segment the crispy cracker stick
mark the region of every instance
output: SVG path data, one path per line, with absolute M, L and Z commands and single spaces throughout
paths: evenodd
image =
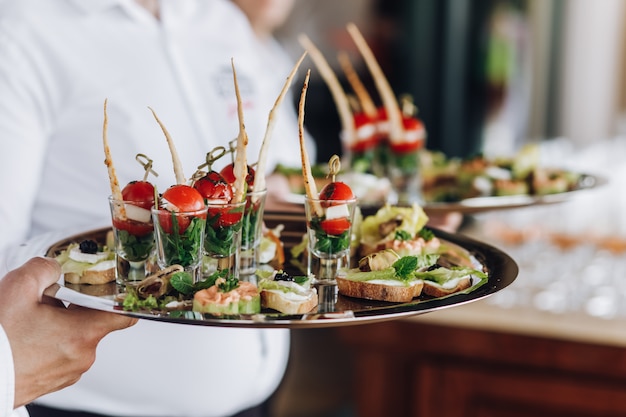
M 176 179 L 176 184 L 185 184 L 186 180 L 184 176 L 182 165 L 180 160 L 176 149 L 172 139 L 169 133 L 152 108 L 148 107 L 151 111 L 158 124 L 159 124 L 167 140 L 170 151 L 172 157 L 173 167 Z
M 116 173 L 111 155 L 108 139 L 108 128 L 107 101 L 105 98 L 104 105 L 103 139 L 105 158 L 104 164 L 107 166 L 110 185 L 112 193 L 112 199 L 120 201 L 123 199 L 119 183 Z M 116 212 L 116 216 L 123 220 L 126 220 L 126 211 L 124 205 L 116 205 L 114 209 Z
M 393 142 L 402 141 L 404 136 L 404 130 L 398 103 L 392 90 L 384 74 L 368 44 L 355 24 L 350 23 L 346 26 L 348 31 L 362 55 L 370 71 L 375 82 L 382 101 L 386 111 L 389 122 L 390 130 L 389 138 Z
M 292 69 L 286 80 L 280 93 L 273 107 L 270 111 L 263 141 L 260 150 L 256 168 L 256 172 L 253 187 L 253 191 L 260 191 L 265 189 L 265 173 L 267 161 L 267 156 L 275 121 L 275 114 L 282 102 L 301 63 L 305 57 L 307 52 L 305 51 L 301 56 Z
M 364 113 L 371 117 L 376 117 L 377 113 L 376 105 L 374 103 L 370 95 L 358 75 L 353 66 L 348 55 L 345 51 L 338 52 L 338 60 L 354 92 L 358 98 L 359 102 Z
M 239 133 L 237 138 L 236 153 L 233 170 L 234 175 L 235 177 L 233 202 L 242 202 L 245 196 L 246 179 L 248 167 L 247 166 L 246 150 L 248 143 L 248 137 L 245 128 L 242 102 L 234 63 L 234 59 L 231 58 L 231 63 L 233 74 L 235 90 L 237 100 L 237 104 L 239 124 Z
M 338 110 L 344 135 L 346 135 L 346 139 L 350 144 L 356 140 L 356 134 L 353 116 L 348 99 L 339 82 L 335 74 L 321 52 L 306 35 L 302 34 L 297 37 L 300 43 L 309 53 L 321 75 L 330 90 Z
M 301 94 L 299 105 L 298 117 L 299 133 L 299 139 L 301 152 L 302 170 L 306 195 L 311 199 L 318 199 L 318 194 L 315 181 L 312 173 L 307 150 L 306 149 L 304 137 L 304 111 L 306 95 L 311 71 L 310 68 L 307 72 Z M 319 216 L 323 215 L 322 207 L 318 203 L 314 205 L 314 212 Z

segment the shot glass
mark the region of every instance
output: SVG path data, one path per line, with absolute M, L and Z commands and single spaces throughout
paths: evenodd
M 315 284 L 336 284 L 337 272 L 350 267 L 350 247 L 352 231 L 352 227 L 357 200 L 322 200 L 306 196 L 305 201 L 305 208 L 308 244 L 307 274 L 313 277 Z
M 110 196 L 109 202 L 112 219 L 112 227 L 114 239 L 114 250 L 116 261 L 116 282 L 122 286 L 129 282 L 143 280 L 150 272 L 149 260 L 155 247 L 154 228 L 150 208 L 145 207 L 145 202 L 138 202 L 117 200 Z
M 263 217 L 267 190 L 260 190 L 262 191 L 248 192 L 246 198 L 246 203 L 242 223 L 240 258 L 240 265 L 239 270 L 241 276 L 249 277 L 254 276 L 259 264 L 259 247 L 262 237 Z
M 199 279 L 201 270 L 207 213 L 207 207 L 196 211 L 171 211 L 164 208 L 152 208 L 152 214 L 156 240 L 157 263 L 161 269 L 176 264 L 183 266 L 184 270 L 190 273 L 195 280 Z
M 219 272 L 239 278 L 239 272 L 241 241 L 241 236 L 246 200 L 236 203 L 208 203 L 208 210 L 207 221 L 205 232 L 203 262 L 202 273 L 206 276 Z
M 419 149 L 407 151 L 403 150 L 398 150 L 391 146 L 389 152 L 387 171 L 390 180 L 392 192 L 389 200 L 391 204 L 410 205 L 414 203 L 423 204 L 422 187 L 422 177 L 421 177 Z

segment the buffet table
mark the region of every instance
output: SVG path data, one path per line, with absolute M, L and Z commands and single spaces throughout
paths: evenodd
M 305 369 L 319 368 L 337 377 L 341 384 L 330 384 L 326 393 L 315 380 L 309 384 L 320 399 L 327 395 L 335 400 L 335 409 L 349 405 L 351 415 L 362 417 L 387 415 L 428 417 L 467 416 L 626 416 L 626 232 L 626 170 L 623 166 L 624 140 L 603 144 L 572 156 L 558 149 L 558 156 L 575 164 L 578 169 L 605 175 L 611 180 L 608 185 L 566 203 L 484 213 L 470 217 L 460 232 L 500 248 L 514 258 L 521 269 L 516 281 L 505 289 L 484 300 L 406 319 L 370 325 L 338 328 L 325 335 L 327 344 L 335 349 L 334 368 L 325 368 L 323 362 L 309 356 L 305 359 L 296 351 L 293 372 L 303 369 L 299 359 L 314 362 Z M 307 338 L 306 334 L 294 333 L 294 347 Z M 288 382 L 298 381 L 298 375 L 288 374 Z

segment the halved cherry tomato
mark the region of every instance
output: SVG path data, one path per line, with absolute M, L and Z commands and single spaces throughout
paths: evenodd
M 390 147 L 393 152 L 398 154 L 407 153 L 417 150 L 421 148 L 423 142 L 421 141 L 416 141 L 412 142 L 405 142 L 396 144 L 390 143 Z
M 340 235 L 345 232 L 350 228 L 350 222 L 348 218 L 342 217 L 344 218 L 326 219 L 321 221 L 320 226 L 324 232 L 330 235 Z
M 208 215 L 210 219 L 217 217 L 213 224 L 219 227 L 227 227 L 232 226 L 236 224 L 241 220 L 243 216 L 243 212 L 241 210 L 221 208 L 217 207 L 209 207 L 209 211 Z
M 179 212 L 194 212 L 205 208 L 204 200 L 201 194 L 194 188 L 180 183 L 169 188 L 163 193 L 162 198 L 170 203 L 177 208 Z M 191 222 L 194 217 L 199 217 L 203 218 L 206 214 L 203 216 L 192 216 L 180 214 L 175 211 L 171 212 L 167 211 L 159 215 L 159 220 L 161 225 L 166 233 L 172 233 L 174 229 L 172 216 L 174 215 L 178 224 L 178 230 L 179 234 L 183 234 Z
M 324 186 L 320 192 L 319 197 L 322 200 L 351 200 L 355 198 L 354 194 L 350 187 L 346 183 L 339 181 L 331 182 Z
M 233 191 L 231 185 L 224 178 L 221 174 L 215 171 L 211 171 L 196 181 L 193 186 L 202 196 L 208 202 L 219 202 L 226 203 L 230 202 L 233 197 Z
M 234 162 L 225 166 L 220 172 L 222 176 L 229 184 L 233 184 L 235 182 L 234 167 Z M 246 182 L 248 187 L 252 187 L 254 182 L 255 175 L 255 171 L 252 167 L 247 165 L 248 172 L 246 176 Z
M 155 194 L 154 187 L 150 182 L 144 181 L 131 181 L 122 189 L 122 196 L 124 201 L 130 202 L 139 207 L 149 210 L 154 206 Z
M 128 220 L 121 220 L 115 217 L 111 220 L 113 225 L 117 230 L 123 230 L 127 231 L 130 235 L 137 236 L 143 236 L 153 232 L 154 229 L 152 223 L 147 223 L 139 222 L 127 219 Z

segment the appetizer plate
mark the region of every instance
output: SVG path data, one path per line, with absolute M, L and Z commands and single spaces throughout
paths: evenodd
M 541 195 L 527 195 L 492 196 L 468 198 L 456 202 L 426 203 L 422 206 L 427 213 L 436 213 L 459 212 L 467 214 L 496 210 L 519 208 L 523 207 L 559 203 L 565 202 L 580 195 L 582 191 L 586 191 L 594 189 L 607 184 L 607 179 L 591 174 L 581 173 L 575 189 L 565 192 Z
M 496 248 L 461 235 L 447 233 L 434 230 L 437 236 L 462 248 L 472 254 L 475 259 L 490 275 L 487 282 L 460 293 L 440 298 L 416 299 L 408 303 L 390 303 L 345 297 L 336 293 L 336 286 L 328 286 L 318 287 L 319 307 L 307 314 L 289 315 L 263 309 L 261 313 L 250 315 L 219 315 L 198 313 L 187 310 L 169 311 L 124 311 L 119 300 L 120 288 L 114 283 L 102 285 L 79 285 L 67 284 L 61 279 L 45 291 L 46 295 L 66 302 L 94 309 L 122 314 L 138 318 L 192 325 L 253 328 L 310 328 L 352 325 L 396 319 L 452 307 L 483 299 L 505 288 L 514 281 L 518 273 L 518 266 L 508 255 Z M 104 240 L 109 228 L 105 227 L 42 243 L 39 239 L 35 245 L 36 248 L 46 247 L 45 251 L 31 254 L 54 256 L 67 247 L 71 243 L 87 239 Z M 280 221 L 286 225 L 285 231 L 291 231 L 282 235 L 288 255 L 290 246 L 296 244 L 301 233 L 297 228 L 304 219 L 268 213 L 265 220 L 270 224 Z M 287 261 L 284 266 L 284 270 L 295 275 L 303 274 Z M 296 226 L 296 230 L 290 230 L 290 225 Z
M 426 213 L 431 214 L 443 214 L 451 212 L 458 212 L 466 214 L 478 213 L 490 211 L 566 202 L 580 195 L 582 191 L 592 190 L 607 184 L 607 179 L 596 175 L 590 174 L 582 173 L 576 187 L 572 190 L 566 192 L 542 195 L 532 195 L 490 196 L 469 198 L 452 202 L 426 202 L 421 205 Z M 304 194 L 289 193 L 282 198 L 284 202 L 292 204 L 304 204 Z M 381 203 L 376 204 L 372 202 L 368 202 L 365 206 L 367 208 L 373 207 L 375 208 L 380 207 Z

